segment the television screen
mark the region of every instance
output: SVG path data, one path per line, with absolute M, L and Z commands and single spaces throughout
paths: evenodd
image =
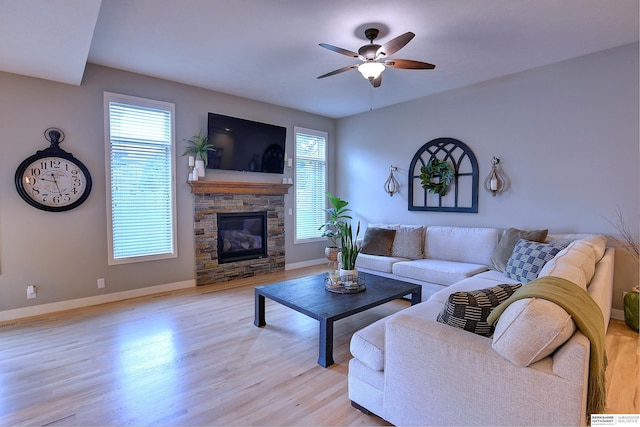
M 246 171 L 283 174 L 286 133 L 285 127 L 268 124 L 212 113 L 208 113 L 208 141 L 216 150 L 209 152 L 207 169 L 216 169 Z

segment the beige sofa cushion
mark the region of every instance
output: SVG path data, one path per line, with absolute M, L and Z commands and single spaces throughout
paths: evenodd
M 527 366 L 548 356 L 571 337 L 576 330 L 576 326 L 570 315 L 562 308 L 554 303 L 543 299 L 533 298 L 528 298 L 513 302 L 500 317 L 495 327 L 492 344 L 493 349 L 508 360 L 519 366 Z
M 356 262 L 356 268 L 362 268 L 387 273 L 392 273 L 392 267 L 395 263 L 408 260 L 406 258 L 394 257 L 388 257 L 359 253 Z
M 450 285 L 464 279 L 489 269 L 486 265 L 446 261 L 431 259 L 421 259 L 417 260 L 399 262 L 394 264 L 391 269 L 393 274 L 399 276 L 427 282 L 445 285 Z

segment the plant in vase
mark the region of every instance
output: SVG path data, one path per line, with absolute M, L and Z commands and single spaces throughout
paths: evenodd
M 618 207 L 616 221 L 608 220 L 613 227 L 619 232 L 621 239 L 614 238 L 620 246 L 626 250 L 635 260 L 636 265 L 640 258 L 640 245 L 636 237 L 631 231 L 625 222 L 624 217 L 620 209 Z M 638 333 L 640 329 L 640 286 L 635 286 L 625 295 L 623 299 L 625 323 L 632 329 Z
M 190 155 L 195 159 L 195 167 L 198 172 L 199 177 L 205 177 L 205 169 L 208 163 L 208 151 L 216 151 L 213 145 L 208 143 L 208 136 L 202 135 L 200 131 L 199 133 L 184 140 L 187 142 L 187 146 L 182 156 Z
M 347 207 L 348 202 L 330 193 L 326 193 L 332 207 L 324 210 L 328 213 L 328 218 L 327 222 L 319 227 L 318 230 L 323 230 L 322 237 L 328 237 L 330 245 L 325 248 L 325 254 L 330 264 L 333 268 L 337 267 L 337 260 L 339 249 L 338 244 L 341 240 L 347 226 L 352 218 L 348 213 L 352 211 Z
M 340 277 L 345 287 L 358 287 L 358 272 L 355 265 L 360 249 L 358 246 L 357 241 L 360 229 L 360 222 L 358 222 L 355 237 L 353 234 L 351 224 L 346 224 L 341 239 L 341 245 L 340 256 L 341 260 Z

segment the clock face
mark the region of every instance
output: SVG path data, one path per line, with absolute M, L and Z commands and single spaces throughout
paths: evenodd
M 19 193 L 25 201 L 37 208 L 49 211 L 62 211 L 74 208 L 80 204 L 88 197 L 91 187 L 91 179 L 87 169 L 81 162 L 58 156 L 33 156 L 27 159 L 21 164 L 16 172 L 16 185 Z

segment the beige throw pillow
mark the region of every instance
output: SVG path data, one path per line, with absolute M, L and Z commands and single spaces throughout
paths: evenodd
M 392 256 L 406 258 L 414 260 L 423 258 L 423 250 L 422 246 L 424 241 L 424 227 L 420 226 L 401 226 L 396 231 L 396 232 L 392 247 Z

